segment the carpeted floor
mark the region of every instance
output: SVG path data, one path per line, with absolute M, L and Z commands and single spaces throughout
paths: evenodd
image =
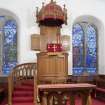
M 105 105 L 105 102 L 92 98 L 92 105 Z M 82 105 L 81 102 L 81 100 L 80 99 L 76 99 L 76 103 L 75 101 L 76 105 Z
M 23 82 L 20 86 L 15 87 L 13 94 L 12 100 L 13 99 L 12 101 L 13 105 L 34 105 L 33 102 L 33 95 L 34 97 L 33 90 L 33 82 L 29 81 L 25 81 L 27 82 Z M 105 102 L 100 101 L 93 98 L 92 99 L 92 105 L 105 105 Z M 81 100 L 81 98 L 79 97 L 75 97 L 76 101 L 75 99 L 75 105 L 82 105 Z M 1 105 L 9 105 L 7 103 L 7 99 L 3 99 L 5 100 L 1 103 L 0 104 Z M 70 105 L 68 101 L 67 104 L 68 105 Z
M 105 102 L 99 100 L 93 99 L 92 100 L 93 105 L 105 105 Z M 80 99 L 76 99 L 75 103 L 77 104 L 75 105 L 82 105 Z M 16 104 L 12 104 L 15 105 L 34 105 L 30 103 L 31 104 L 27 103 L 23 104 L 24 103 L 20 104 L 22 103 L 18 104 L 20 103 Z M 0 105 L 8 105 L 6 100 L 4 100 Z

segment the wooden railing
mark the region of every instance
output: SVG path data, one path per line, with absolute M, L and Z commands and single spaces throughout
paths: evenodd
M 75 105 L 75 96 L 78 95 L 79 92 L 81 99 L 81 105 L 92 105 L 91 95 L 90 94 L 93 89 L 95 89 L 96 85 L 94 85 L 86 83 L 69 84 L 64 84 L 60 83 L 62 84 L 40 84 L 37 86 L 39 91 L 40 101 L 41 99 L 41 105 L 69 105 L 67 104 L 71 105 Z
M 36 68 L 37 64 L 35 63 L 23 63 L 25 64 L 20 64 L 18 65 L 14 68 L 13 69 L 8 77 L 8 105 L 12 105 L 12 96 L 14 88 L 14 87 L 16 84 L 20 84 L 22 80 L 32 79 L 35 78 L 34 81 L 35 85 L 34 86 L 34 90 L 36 87 L 37 82 L 36 79 L 35 75 L 36 71 Z M 36 98 L 36 96 L 34 92 L 34 99 L 37 99 Z M 35 93 L 35 89 L 34 91 Z M 35 101 L 36 101 L 36 100 L 33 100 Z

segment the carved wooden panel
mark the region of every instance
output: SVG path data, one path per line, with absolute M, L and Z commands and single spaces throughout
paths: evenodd
M 39 35 L 37 34 L 33 34 L 31 37 L 31 49 L 37 51 L 46 52 L 46 47 L 48 42 L 47 41 L 47 37 L 45 36 Z
M 68 73 L 68 54 L 66 53 L 58 55 L 49 55 L 46 53 L 38 53 L 37 56 L 38 66 L 37 64 L 38 70 L 38 80 L 44 82 L 53 82 L 53 83 L 65 81 L 67 77 Z

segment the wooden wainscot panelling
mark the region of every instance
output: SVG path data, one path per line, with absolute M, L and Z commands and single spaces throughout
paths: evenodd
M 37 67 L 38 71 L 36 72 L 38 72 L 37 76 L 40 83 L 40 81 L 45 82 L 51 82 L 49 83 L 54 82 L 52 83 L 60 82 L 64 82 L 66 79 L 68 75 L 68 54 L 66 53 L 64 53 L 60 55 L 50 55 L 46 53 L 38 53 L 37 56 Z

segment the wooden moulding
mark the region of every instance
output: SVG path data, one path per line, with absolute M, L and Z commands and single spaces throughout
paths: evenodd
M 47 55 L 51 56 L 55 56 L 64 57 L 63 52 L 47 52 Z

